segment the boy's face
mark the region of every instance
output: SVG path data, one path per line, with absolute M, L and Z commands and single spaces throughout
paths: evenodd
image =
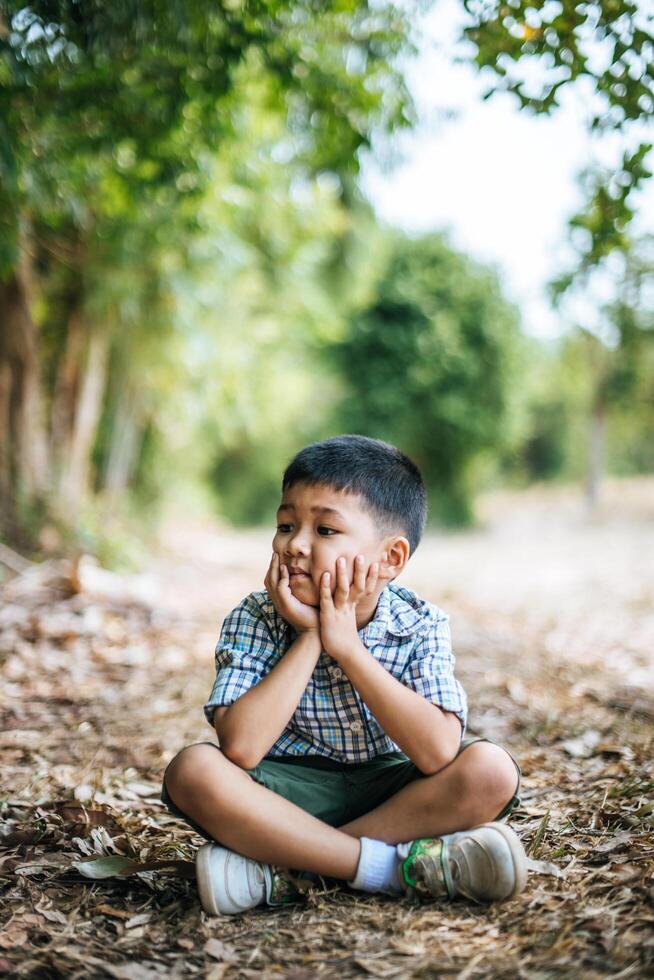
M 370 515 L 361 505 L 361 497 L 324 487 L 297 484 L 284 492 L 277 514 L 277 529 L 272 545 L 280 560 L 289 570 L 291 591 L 301 602 L 316 607 L 320 606 L 319 589 L 322 574 L 327 571 L 331 573 L 332 593 L 335 588 L 335 576 L 336 560 L 345 556 L 349 582 L 353 577 L 354 558 L 363 553 L 366 564 L 366 572 L 373 561 L 381 561 L 385 553 L 385 538 L 381 536 Z M 380 565 L 380 577 L 388 579 L 394 576 L 385 572 Z M 294 569 L 300 569 L 306 574 L 294 574 Z M 380 590 L 386 582 L 382 581 Z

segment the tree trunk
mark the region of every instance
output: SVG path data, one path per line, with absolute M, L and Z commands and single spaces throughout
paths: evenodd
M 586 484 L 586 499 L 589 510 L 594 511 L 599 502 L 601 480 L 604 469 L 606 424 L 606 412 L 604 404 L 596 404 L 592 411 L 589 423 L 588 440 L 588 450 Z
M 65 349 L 58 362 L 52 398 L 50 422 L 50 443 L 56 482 L 59 486 L 70 455 L 75 416 L 80 387 L 80 379 L 84 349 L 84 339 L 83 322 L 79 309 L 73 309 L 68 317 Z
M 10 417 L 11 387 L 11 373 L 9 361 L 5 359 L 3 351 L 3 338 L 4 326 L 0 326 L 0 505 L 3 515 L 8 509 L 8 504 L 11 494 L 11 470 L 10 437 L 11 426 Z M 0 318 L 4 315 L 1 297 L 0 299 Z
M 7 280 L 0 283 L 0 498 L 5 515 L 14 515 L 16 501 L 21 497 L 28 501 L 43 497 L 47 491 L 48 471 L 47 446 L 43 419 L 37 333 L 30 314 L 24 275 L 14 274 Z
M 103 474 L 103 485 L 109 496 L 115 497 L 127 488 L 138 456 L 142 434 L 141 413 L 133 393 L 125 391 L 117 401 L 111 432 L 110 443 Z
M 70 517 L 71 508 L 75 508 L 83 502 L 88 492 L 89 486 L 91 457 L 95 435 L 100 415 L 106 380 L 107 338 L 105 334 L 94 330 L 89 333 L 86 363 L 82 372 L 77 400 L 75 405 L 74 418 L 67 456 L 63 463 L 58 491 L 58 502 L 64 513 Z

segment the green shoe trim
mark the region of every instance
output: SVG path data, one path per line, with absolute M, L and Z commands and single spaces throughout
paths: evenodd
M 443 861 L 444 842 L 439 838 L 422 838 L 412 842 L 407 856 L 400 865 L 403 880 L 416 895 L 433 898 L 438 896 L 449 897 Z
M 303 901 L 307 892 L 314 886 L 310 880 L 295 877 L 286 869 L 272 866 L 271 871 L 272 881 L 266 903 L 271 906 L 278 906 L 294 904 Z

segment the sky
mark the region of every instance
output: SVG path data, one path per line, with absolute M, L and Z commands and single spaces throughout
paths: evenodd
M 572 264 L 573 254 L 567 240 L 567 220 L 583 201 L 575 176 L 594 159 L 606 164 L 619 156 L 620 144 L 613 138 L 592 141 L 585 131 L 588 91 L 565 92 L 561 107 L 553 117 L 538 117 L 519 110 L 517 100 L 507 94 L 482 101 L 486 84 L 472 63 L 454 64 L 454 56 L 465 51 L 457 42 L 465 17 L 460 0 L 439 0 L 422 22 L 419 56 L 407 64 L 405 73 L 419 113 L 419 124 L 410 132 L 395 136 L 393 148 L 401 160 L 389 171 L 372 155 L 362 161 L 362 190 L 382 219 L 413 233 L 446 230 L 453 246 L 498 269 L 505 294 L 520 307 L 525 332 L 542 339 L 557 338 L 567 329 L 566 317 L 553 311 L 547 298 L 546 283 Z M 654 230 L 654 182 L 641 197 L 636 230 Z M 567 317 L 574 315 L 592 327 L 595 314 L 592 300 L 586 299 L 568 307 Z M 600 279 L 595 283 L 596 295 L 609 297 L 610 281 Z

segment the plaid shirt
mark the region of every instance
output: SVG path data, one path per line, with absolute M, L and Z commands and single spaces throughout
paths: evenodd
M 392 583 L 382 591 L 373 620 L 359 632 L 360 639 L 373 656 L 396 678 L 429 701 L 457 715 L 465 728 L 467 709 L 465 692 L 454 676 L 448 617 L 437 607 L 409 590 Z M 348 763 L 365 762 L 380 754 L 401 750 L 384 732 L 338 664 L 323 650 L 297 707 L 286 727 L 268 753 L 268 757 L 317 755 Z M 215 653 L 216 678 L 204 712 L 210 725 L 215 707 L 231 704 L 258 682 L 277 664 L 298 634 L 277 612 L 265 590 L 249 594 L 225 619 Z

